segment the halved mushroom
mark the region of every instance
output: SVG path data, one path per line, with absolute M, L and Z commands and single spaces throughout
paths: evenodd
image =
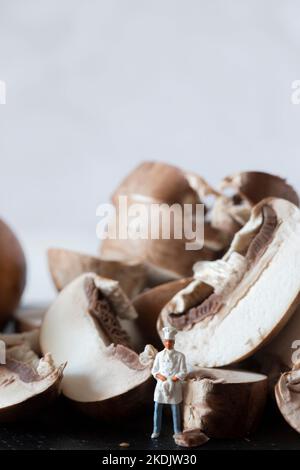
M 262 200 L 268 197 L 273 197 L 285 199 L 299 206 L 299 197 L 293 188 L 283 179 L 277 176 L 262 172 L 253 171 L 237 173 L 224 178 L 220 186 L 221 196 L 217 198 L 212 210 L 211 221 L 214 228 L 226 230 L 224 231 L 233 236 L 249 219 L 251 212 L 251 208 Z M 230 190 L 232 194 L 226 195 Z
M 296 362 L 298 362 L 300 358 L 300 307 L 298 306 L 294 313 L 282 330 L 269 342 L 255 354 L 254 359 L 259 366 L 259 370 L 269 376 L 269 382 L 272 386 L 273 391 L 275 384 L 278 380 L 281 374 L 290 370 Z
M 55 285 L 58 291 L 62 290 L 66 285 L 80 275 L 87 272 L 93 272 L 98 275 L 119 281 L 120 285 L 126 294 L 131 298 L 143 290 L 146 283 L 146 267 L 141 263 L 132 261 L 131 262 L 103 259 L 64 249 L 48 249 L 48 260 L 50 272 Z
M 25 285 L 26 271 L 26 264 L 24 254 L 21 246 L 15 235 L 9 227 L 5 224 L 3 220 L 0 220 L 0 329 L 10 317 L 18 305 Z
M 123 213 L 118 204 L 120 196 L 126 196 L 128 210 L 134 203 L 139 203 L 148 211 L 152 204 L 160 204 L 161 214 L 167 214 L 169 207 L 176 203 L 182 207 L 186 204 L 191 204 L 195 210 L 196 204 L 204 203 L 204 197 L 211 195 L 215 196 L 219 194 L 209 186 L 200 176 L 182 171 L 178 168 L 164 163 L 154 162 L 145 162 L 140 165 L 122 182 L 113 195 L 112 200 L 116 208 L 116 223 L 120 225 Z M 219 255 L 229 244 L 228 236 L 221 230 L 212 227 L 209 221 L 206 221 L 204 247 L 200 250 L 186 250 L 186 242 L 191 242 L 184 235 L 180 238 L 173 237 L 172 229 L 170 239 L 165 239 L 160 236 L 156 239 L 154 238 L 127 240 L 119 238 L 107 238 L 103 240 L 101 247 L 101 256 L 117 259 L 141 259 L 155 266 L 182 276 L 191 275 L 193 264 L 198 260 L 209 260 L 216 259 Z M 195 215 L 192 211 L 188 220 L 194 223 Z
M 290 426 L 300 433 L 300 373 L 299 362 L 289 371 L 282 374 L 280 378 L 275 387 L 275 395 L 277 404 L 281 413 Z
M 58 367 L 54 365 L 51 355 L 47 354 L 41 359 L 31 350 L 28 344 L 24 344 L 18 346 L 8 347 L 6 353 L 6 364 L 0 365 L 0 422 L 8 422 L 15 421 L 19 419 L 30 418 L 52 402 L 59 395 L 60 389 L 60 384 L 63 374 L 64 364 Z
M 46 314 L 41 329 L 41 347 L 43 352 L 51 351 L 56 362 L 67 361 L 67 365 L 62 383 L 62 393 L 87 414 L 104 419 L 121 418 L 129 412 L 138 409 L 140 404 L 146 399 L 145 391 L 151 383 L 149 379 L 151 375 L 149 365 L 145 365 L 140 362 L 138 354 L 132 349 L 132 339 L 129 335 L 127 326 L 136 316 L 135 310 L 130 302 L 119 286 L 117 282 L 100 277 L 92 273 L 88 273 L 80 276 L 65 287 L 60 293 Z
M 244 359 L 252 354 L 280 331 L 291 316 L 299 302 L 300 278 L 298 274 L 300 262 L 300 211 L 293 203 L 280 199 L 270 198 L 262 201 L 253 209 L 250 220 L 235 236 L 229 250 L 222 259 L 211 263 L 200 263 L 195 268 L 195 279 L 184 289 L 176 294 L 161 312 L 158 322 L 158 330 L 161 335 L 163 326 L 172 325 L 179 330 L 176 339 L 176 346 L 179 351 L 185 353 L 189 362 L 206 367 L 217 367 L 227 365 Z
M 196 369 L 188 375 L 184 386 L 183 415 L 184 431 L 199 429 L 209 437 L 214 438 L 231 438 L 244 437 L 254 431 L 259 423 L 265 404 L 267 396 L 267 376 L 243 371 L 220 369 Z

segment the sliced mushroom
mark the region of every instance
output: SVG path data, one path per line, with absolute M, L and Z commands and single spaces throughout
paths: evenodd
M 38 330 L 41 326 L 44 315 L 46 311 L 49 306 L 43 305 L 39 306 L 32 306 L 22 307 L 17 310 L 14 316 L 16 330 L 18 333 L 29 332 L 33 330 Z
M 251 212 L 251 208 L 262 200 L 268 197 L 275 197 L 285 199 L 299 206 L 299 197 L 293 188 L 287 184 L 285 180 L 277 176 L 261 172 L 251 171 L 253 172 L 243 172 L 234 174 L 223 179 L 221 183 L 221 196 L 217 198 L 212 210 L 211 221 L 214 228 L 226 230 L 224 231 L 233 236 L 249 219 Z M 227 191 L 231 191 L 232 195 L 225 195 Z
M 100 277 L 92 273 L 88 273 L 80 276 L 66 286 L 60 293 L 55 301 L 46 314 L 41 329 L 41 347 L 43 352 L 50 350 L 56 362 L 67 361 L 67 365 L 62 383 L 62 393 L 87 414 L 104 419 L 116 419 L 121 418 L 131 411 L 138 409 L 140 404 L 146 399 L 145 391 L 149 387 L 150 367 L 141 363 L 138 355 L 131 347 L 132 339 L 124 327 L 124 323 L 132 321 L 136 316 L 136 312 L 126 296 L 120 288 L 117 282 Z
M 275 387 L 275 395 L 277 404 L 281 413 L 290 426 L 300 433 L 300 373 L 299 364 L 296 364 L 291 371 L 286 372 L 283 374 L 281 376 Z
M 0 220 L 0 329 L 10 317 L 18 305 L 25 285 L 26 271 L 26 264 L 24 254 L 21 245 L 14 234 L 9 227 L 5 224 L 3 220 Z
M 62 377 L 64 368 L 64 364 L 57 368 L 54 364 L 50 354 L 46 354 L 43 358 L 39 359 L 30 348 L 28 344 L 24 344 L 18 346 L 8 347 L 6 355 L 6 364 L 0 365 L 0 422 L 8 422 L 15 421 L 19 419 L 30 418 L 39 413 L 41 409 L 48 405 L 59 395 L 60 389 L 60 384 Z
M 62 249 L 48 249 L 48 259 L 51 276 L 58 291 L 62 290 L 66 285 L 81 274 L 88 272 L 93 272 L 104 277 L 119 281 L 122 288 L 130 298 L 140 293 L 146 284 L 146 268 L 142 263 L 136 262 L 131 262 L 103 259 L 83 254 L 73 251 Z
M 261 371 L 271 377 L 273 381 L 269 380 L 272 383 L 273 387 L 280 377 L 281 373 L 289 371 L 293 366 L 297 362 L 300 360 L 300 307 L 298 306 L 294 313 L 282 330 L 265 346 L 258 351 L 255 355 L 255 360 L 259 365 Z
M 299 206 L 299 197 L 295 190 L 282 178 L 268 173 L 253 171 L 249 172 L 243 172 L 232 175 L 225 178 L 224 179 L 221 184 L 221 189 L 233 188 L 241 196 L 245 198 L 253 205 L 268 197 L 274 197 L 287 200 L 293 203 L 297 206 Z
M 149 343 L 157 347 L 161 347 L 161 342 L 157 333 L 156 325 L 159 314 L 163 308 L 178 291 L 182 289 L 191 282 L 191 278 L 182 279 L 171 282 L 155 287 L 144 292 L 134 299 L 133 304 L 138 314 L 137 325 L 142 335 L 144 344 Z
M 184 431 L 186 432 L 198 429 L 211 438 L 231 438 L 244 437 L 254 431 L 259 423 L 265 405 L 267 394 L 267 376 L 260 374 L 256 374 L 244 371 L 215 369 L 196 369 L 188 375 L 184 386 L 183 415 Z
M 269 198 L 256 205 L 249 221 L 235 236 L 229 250 L 222 259 L 211 263 L 201 263 L 195 266 L 195 279 L 184 289 L 176 294 L 161 312 L 158 322 L 158 328 L 160 335 L 164 326 L 169 325 L 175 326 L 179 331 L 176 337 L 176 348 L 186 354 L 188 361 L 192 364 L 198 364 L 204 367 L 217 367 L 232 364 L 248 357 L 280 331 L 291 316 L 299 302 L 300 280 L 298 273 L 300 262 L 300 211 L 294 204 L 281 199 Z
M 116 208 L 116 223 L 120 225 L 122 216 L 119 212 L 118 200 L 122 196 L 127 196 L 127 206 L 137 203 L 142 204 L 144 208 L 148 210 L 151 204 L 165 204 L 161 209 L 162 213 L 167 212 L 169 207 L 176 203 L 180 205 L 191 204 L 194 209 L 197 204 L 204 203 L 204 198 L 209 195 L 216 196 L 217 192 L 210 187 L 202 178 L 197 175 L 185 172 L 173 166 L 157 162 L 144 162 L 139 166 L 122 182 L 113 195 L 112 200 Z M 192 274 L 192 265 L 199 260 L 209 260 L 216 259 L 222 250 L 228 246 L 229 242 L 228 235 L 221 230 L 212 227 L 209 221 L 206 221 L 205 228 L 204 247 L 200 250 L 186 250 L 186 243 L 190 242 L 183 235 L 181 239 L 177 239 L 171 235 L 171 239 L 155 238 L 128 240 L 108 238 L 103 240 L 101 247 L 101 256 L 117 259 L 141 259 L 156 267 L 160 268 L 181 276 L 188 276 Z M 190 214 L 190 221 L 194 222 L 194 215 Z

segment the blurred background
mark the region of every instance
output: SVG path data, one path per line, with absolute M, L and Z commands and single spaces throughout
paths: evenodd
M 107 201 L 120 179 L 142 160 L 163 160 L 200 173 L 212 184 L 217 184 L 223 176 L 244 169 L 265 170 L 285 177 L 300 190 L 299 158 L 300 106 L 291 104 L 292 82 L 300 78 L 300 2 L 295 0 L 108 0 L 0 0 L 0 79 L 7 83 L 7 104 L 0 106 L 0 214 L 16 231 L 24 246 L 29 267 L 28 280 L 24 302 L 45 301 L 55 295 L 47 269 L 45 252 L 48 246 L 57 246 L 95 253 L 99 243 L 96 237 L 96 206 Z

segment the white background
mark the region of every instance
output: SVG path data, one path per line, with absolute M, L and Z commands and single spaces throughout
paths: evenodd
M 300 189 L 299 159 L 300 139 L 300 106 L 291 104 L 291 83 L 300 78 L 300 2 L 295 0 L 58 0 L 0 0 L 0 79 L 7 82 L 7 104 L 0 107 L 0 215 L 14 227 L 24 245 L 29 265 L 29 273 L 25 302 L 45 300 L 54 294 L 47 270 L 45 250 L 50 245 L 74 248 L 93 253 L 97 249 L 95 209 L 98 204 L 107 201 L 119 179 L 143 159 L 160 159 L 198 172 L 215 184 L 225 175 L 243 169 L 266 170 L 283 176 Z

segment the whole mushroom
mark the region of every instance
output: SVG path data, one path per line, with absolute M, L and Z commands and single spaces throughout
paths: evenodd
M 26 266 L 25 257 L 21 245 L 13 232 L 3 220 L 0 220 L 0 328 L 3 326 L 13 313 L 19 303 L 25 285 L 26 275 Z

